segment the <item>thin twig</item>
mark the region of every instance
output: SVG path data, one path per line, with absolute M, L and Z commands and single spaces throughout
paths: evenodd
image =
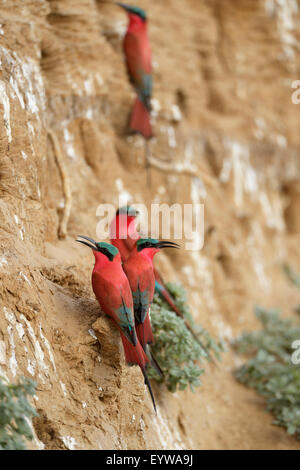
M 65 165 L 64 160 L 59 141 L 55 133 L 50 129 L 48 129 L 48 134 L 52 143 L 53 148 L 56 162 L 59 169 L 60 174 L 62 183 L 64 198 L 64 205 L 63 214 L 59 225 L 58 236 L 62 239 L 66 237 L 67 233 L 67 229 L 68 221 L 70 216 L 72 203 L 72 198 L 70 181 L 67 169 Z
M 180 163 L 171 163 L 160 160 L 150 155 L 148 156 L 151 166 L 164 172 L 175 174 L 183 175 L 200 178 L 206 184 L 214 187 L 218 186 L 218 181 L 202 170 L 193 165 L 188 165 Z
M 145 139 L 145 166 L 146 172 L 147 186 L 150 190 L 151 188 L 151 182 L 152 184 L 151 177 L 151 164 L 150 166 L 151 154 L 150 144 L 149 140 Z

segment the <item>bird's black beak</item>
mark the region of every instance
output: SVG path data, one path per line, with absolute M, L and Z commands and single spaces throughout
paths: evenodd
M 137 209 L 131 208 L 130 209 L 127 213 L 127 216 L 130 217 L 136 218 L 139 214 L 139 211 L 135 210 Z
M 91 238 L 84 236 L 79 235 L 76 241 L 81 243 L 84 244 L 92 249 L 97 251 L 98 249 L 96 245 L 96 241 Z M 82 238 L 83 240 L 79 239 Z
M 118 2 L 114 3 L 127 11 L 131 10 L 129 9 L 131 8 L 127 5 L 123 3 Z
M 161 241 L 155 246 L 158 247 L 160 249 L 169 248 L 173 248 L 180 249 L 180 246 L 176 243 L 169 241 Z
M 139 215 L 139 213 L 136 209 L 132 214 L 129 213 L 128 215 L 135 218 Z

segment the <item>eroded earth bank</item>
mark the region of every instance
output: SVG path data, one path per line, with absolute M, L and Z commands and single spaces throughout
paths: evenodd
M 191 0 L 137 1 L 148 12 L 155 81 L 153 105 L 156 137 L 152 145 L 153 161 L 151 194 L 146 189 L 143 164 L 144 145 L 140 137 L 126 137 L 125 130 L 134 95 L 127 77 L 121 45 L 128 18 L 116 7 L 92 0 L 0 0 L 0 278 L 0 372 L 12 381 L 22 374 L 38 381 L 35 404 L 40 416 L 34 420 L 36 438 L 31 447 L 50 449 L 183 449 L 299 448 L 299 443 L 280 428 L 272 426 L 272 417 L 264 411 L 264 401 L 236 382 L 231 373 L 241 360 L 228 348 L 219 367 L 207 366 L 200 389 L 172 394 L 163 387 L 154 386 L 159 411 L 156 418 L 138 369 L 126 367 L 116 331 L 98 319 L 100 344 L 88 332 L 100 314 L 90 284 L 93 255 L 73 241 L 79 233 L 96 237 L 97 207 L 102 203 L 118 204 L 119 195 L 137 203 L 205 203 L 205 242 L 202 250 L 159 255 L 158 265 L 167 280 L 181 282 L 187 289 L 194 318 L 214 335 L 229 340 L 245 329 L 258 327 L 252 311 L 255 304 L 280 307 L 288 315 L 299 300 L 299 293 L 283 275 L 280 266 L 283 260 L 299 267 L 300 257 L 299 119 L 300 107 L 291 103 L 292 82 L 300 78 L 299 6 L 297 1 L 243 0 Z M 71 207 L 68 223 L 64 225 L 67 207 Z

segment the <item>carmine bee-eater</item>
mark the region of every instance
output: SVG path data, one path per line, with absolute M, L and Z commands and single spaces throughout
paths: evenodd
M 129 19 L 128 29 L 124 38 L 123 47 L 129 76 L 138 95 L 133 108 L 130 123 L 130 129 L 143 135 L 146 140 L 153 136 L 150 120 L 151 103 L 150 103 L 152 92 L 152 74 L 151 49 L 147 31 L 147 17 L 145 11 L 140 8 L 127 5 L 123 3 L 116 3 L 127 12 Z
M 140 236 L 136 229 L 136 224 L 135 220 L 138 214 L 138 213 L 133 207 L 127 206 L 123 206 L 118 209 L 115 216 L 111 222 L 109 227 L 110 239 L 111 243 L 119 250 L 123 264 L 129 256 L 130 253 Z
M 123 264 L 123 269 L 127 276 L 131 288 L 133 299 L 135 319 L 136 330 L 138 338 L 143 348 L 148 355 L 154 368 L 161 374 L 161 370 L 149 351 L 147 345 L 154 343 L 154 339 L 151 327 L 149 312 L 153 300 L 155 289 L 155 279 L 153 265 L 153 259 L 154 255 L 164 248 L 179 248 L 178 244 L 168 241 L 159 241 L 155 239 L 147 238 L 149 239 L 139 239 L 131 251 L 130 255 Z
M 113 245 L 117 247 L 120 253 L 123 263 L 127 260 L 136 242 L 140 238 L 140 234 L 137 232 L 136 227 L 135 220 L 138 214 L 134 208 L 130 206 L 123 206 L 117 210 L 116 214 L 110 225 L 110 240 Z M 155 288 L 160 295 L 170 306 L 178 316 L 183 317 L 183 315 L 177 307 L 174 300 L 168 291 L 157 269 L 154 266 Z
M 113 245 L 117 247 L 120 253 L 123 263 L 127 260 L 137 240 L 140 239 L 140 234 L 137 232 L 136 227 L 135 220 L 138 214 L 134 208 L 129 206 L 123 206 L 117 210 L 116 215 L 110 225 L 110 240 Z M 156 290 L 160 295 L 170 306 L 178 316 L 183 317 L 183 315 L 175 304 L 175 302 L 165 286 L 161 276 L 154 266 L 155 286 Z
M 116 247 L 107 243 L 94 241 L 93 239 L 85 236 L 80 236 L 76 241 L 84 244 L 93 250 L 95 258 L 95 263 L 92 275 L 92 285 L 94 293 L 104 313 L 111 317 L 120 331 L 127 364 L 137 364 L 141 369 L 147 386 L 149 390 L 155 411 L 156 407 L 154 398 L 150 383 L 146 371 L 146 365 L 149 361 L 137 337 L 135 325 L 132 294 L 128 280 L 122 268 L 120 253 Z
M 136 240 L 140 238 L 140 236 L 136 229 L 135 220 L 137 216 L 137 212 L 133 207 L 125 206 L 118 209 L 115 216 L 110 225 L 110 235 L 111 243 L 119 249 L 123 264 L 127 260 L 135 244 Z M 155 291 L 159 294 L 162 299 L 166 301 L 173 311 L 184 320 L 186 328 L 187 328 L 205 352 L 210 360 L 215 363 L 209 352 L 195 333 L 183 314 L 177 306 L 173 297 L 168 290 L 158 270 L 154 266 L 153 269 L 155 280 Z
M 151 107 L 152 85 L 152 68 L 151 49 L 147 29 L 147 17 L 145 11 L 140 8 L 127 5 L 123 3 L 116 3 L 127 12 L 129 19 L 129 25 L 123 41 L 123 48 L 126 60 L 128 74 L 137 94 L 137 97 L 133 106 L 129 124 L 130 131 L 140 133 L 146 140 L 146 166 L 148 178 L 148 183 L 150 186 L 149 161 L 149 149 L 147 140 L 151 138 L 153 134 L 151 123 Z

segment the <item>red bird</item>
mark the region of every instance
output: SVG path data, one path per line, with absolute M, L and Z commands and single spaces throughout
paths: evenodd
M 123 264 L 123 269 L 127 276 L 130 286 L 132 292 L 134 308 L 136 330 L 138 338 L 145 352 L 149 355 L 152 364 L 159 374 L 162 374 L 161 370 L 155 360 L 147 349 L 147 345 L 154 343 L 154 339 L 149 316 L 150 306 L 153 300 L 155 289 L 155 280 L 153 268 L 153 259 L 154 255 L 164 248 L 180 248 L 177 244 L 167 241 L 159 241 L 155 239 L 147 238 L 149 239 L 139 239 L 136 243 L 129 256 Z
M 154 398 L 150 383 L 146 371 L 146 365 L 149 361 L 137 337 L 134 318 L 133 307 L 133 301 L 130 286 L 127 278 L 122 268 L 120 253 L 116 247 L 107 243 L 99 243 L 88 237 L 83 236 L 79 236 L 78 242 L 82 243 L 91 248 L 95 257 L 95 263 L 92 275 L 92 284 L 93 290 L 102 310 L 113 319 L 120 332 L 125 354 L 127 364 L 136 364 L 140 367 L 149 390 L 155 411 L 156 407 Z
M 135 220 L 138 214 L 136 210 L 132 207 L 128 206 L 125 206 L 118 209 L 114 218 L 111 223 L 109 228 L 110 238 L 111 243 L 116 247 L 117 247 L 120 253 L 123 264 L 127 259 L 136 242 L 140 237 L 140 236 L 136 229 L 136 225 Z
M 125 206 L 118 209 L 115 216 L 110 225 L 110 237 L 111 243 L 119 249 L 123 264 L 128 259 L 136 241 L 140 236 L 136 229 L 135 220 L 137 213 L 135 209 L 129 206 Z M 155 291 L 160 295 L 162 299 L 166 301 L 171 308 L 179 317 L 183 319 L 187 328 L 206 353 L 209 359 L 214 363 L 216 363 L 207 349 L 195 333 L 183 314 L 176 305 L 172 296 L 169 292 L 160 274 L 154 266 L 153 269 L 155 280 Z
M 129 6 L 123 3 L 116 3 L 126 11 L 129 17 L 129 25 L 124 39 L 123 46 L 129 77 L 138 95 L 133 107 L 129 125 L 131 131 L 141 133 L 145 139 L 150 139 L 153 135 L 150 119 L 152 87 L 152 73 L 151 50 L 150 44 L 147 32 L 147 17 L 145 11 L 137 7 Z
M 135 221 L 138 213 L 133 207 L 125 206 L 118 209 L 115 216 L 110 225 L 110 240 L 113 245 L 117 247 L 121 255 L 123 264 L 128 258 L 136 242 L 140 238 L 140 234 L 137 231 Z M 156 290 L 175 312 L 179 316 L 183 318 L 184 316 L 177 307 L 174 300 L 166 287 L 161 276 L 155 267 L 153 267 L 156 284 L 155 286 Z

